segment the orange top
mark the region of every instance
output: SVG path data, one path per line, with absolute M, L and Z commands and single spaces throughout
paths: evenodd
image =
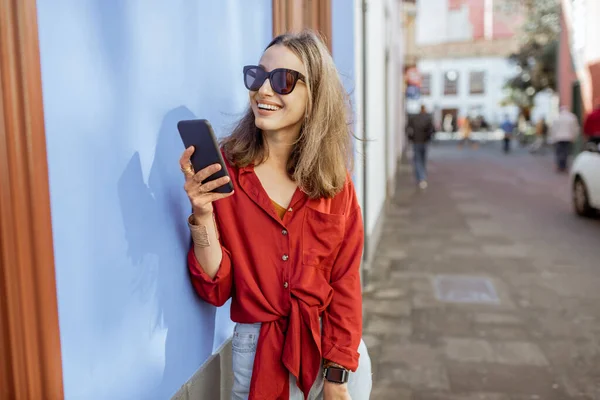
M 271 201 L 275 209 L 276 214 L 280 217 L 281 220 L 283 220 L 284 216 L 287 211 L 288 210 L 284 207 L 283 207 L 274 201 L 272 199 Z
M 231 320 L 240 323 L 262 323 L 259 336 L 250 387 L 249 400 L 289 399 L 289 372 L 296 377 L 298 386 L 307 396 L 318 374 L 323 358 L 354 371 L 358 368 L 358 348 L 362 333 L 362 300 L 359 270 L 363 247 L 363 223 L 353 184 L 349 176 L 343 190 L 333 198 L 310 199 L 299 188 L 294 194 L 288 208 L 281 219 L 254 171 L 254 166 L 238 168 L 227 165 L 235 191 L 234 195 L 213 203 L 223 257 L 217 274 L 210 278 L 196 260 L 192 247 L 188 255 L 188 265 L 193 286 L 202 299 L 213 305 L 221 306 L 231 297 Z

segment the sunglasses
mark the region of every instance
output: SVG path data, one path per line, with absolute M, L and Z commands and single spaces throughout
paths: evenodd
M 300 73 L 291 69 L 281 68 L 275 69 L 269 72 L 265 71 L 261 66 L 245 66 L 243 70 L 244 74 L 244 82 L 247 89 L 251 91 L 258 91 L 264 83 L 266 79 L 269 79 L 273 91 L 279 94 L 284 95 L 291 93 L 294 89 L 298 80 L 306 82 L 305 77 Z

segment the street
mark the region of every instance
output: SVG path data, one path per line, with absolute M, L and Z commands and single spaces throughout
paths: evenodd
M 450 400 L 526 400 L 600 399 L 600 219 L 586 220 L 575 216 L 571 209 L 568 176 L 555 174 L 551 151 L 536 157 L 517 147 L 510 155 L 502 155 L 500 143 L 490 142 L 477 149 L 459 149 L 452 143 L 438 143 L 430 147 L 429 189 L 422 191 L 415 188 L 409 163 L 400 167 L 395 199 L 390 207 L 375 260 L 366 274 L 364 300 L 364 335 L 373 364 L 373 399 Z

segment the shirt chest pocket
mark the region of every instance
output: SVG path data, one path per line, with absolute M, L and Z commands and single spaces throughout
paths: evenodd
M 303 264 L 319 267 L 325 269 L 331 268 L 336 257 L 344 237 L 345 227 L 345 219 L 344 215 L 330 214 L 318 211 L 311 208 L 306 208 L 302 233 L 302 250 Z

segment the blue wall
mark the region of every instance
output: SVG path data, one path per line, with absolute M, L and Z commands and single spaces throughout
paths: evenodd
M 231 334 L 228 306 L 217 310 L 199 300 L 189 284 L 185 261 L 189 237 L 185 221 L 191 207 L 182 188 L 183 180 L 177 163 L 183 148 L 175 126 L 179 119 L 199 117 L 211 119 L 218 134 L 223 134 L 247 104 L 247 92 L 242 84 L 241 66 L 257 62 L 271 35 L 271 0 L 160 0 L 38 0 L 38 11 L 45 115 L 65 393 L 67 399 L 149 399 L 170 397 Z
M 347 91 L 352 95 L 356 86 L 355 77 L 355 66 L 354 19 L 355 6 L 354 1 L 348 0 L 332 0 L 332 54 L 338 70 Z M 353 95 L 351 100 L 354 102 Z

